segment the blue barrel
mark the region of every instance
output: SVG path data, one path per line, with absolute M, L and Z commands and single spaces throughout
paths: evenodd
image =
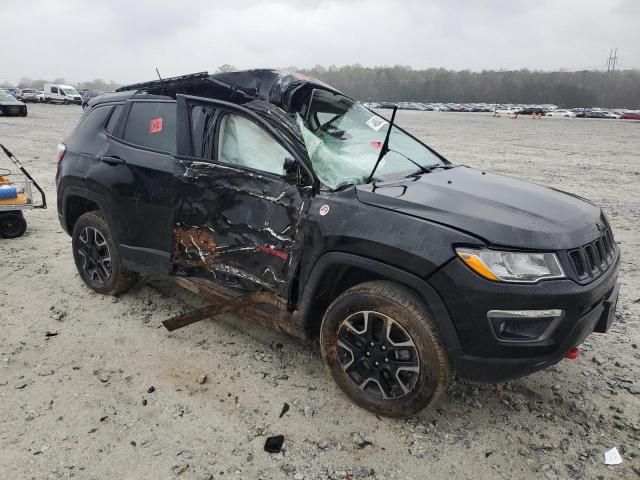
M 3 185 L 5 186 L 0 186 L 0 200 L 17 198 L 17 189 L 15 186 L 11 185 Z

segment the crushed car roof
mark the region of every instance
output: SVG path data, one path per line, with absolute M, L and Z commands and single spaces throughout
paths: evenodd
M 275 105 L 290 113 L 294 111 L 292 103 L 293 96 L 299 89 L 307 87 L 318 88 L 341 94 L 338 90 L 318 80 L 299 73 L 269 69 L 253 69 L 241 71 L 227 72 L 211 74 L 203 72 L 128 85 L 118 88 L 116 92 L 134 91 L 174 97 L 178 94 L 185 94 L 219 99 L 237 103 L 244 103 L 254 100 L 262 100 Z

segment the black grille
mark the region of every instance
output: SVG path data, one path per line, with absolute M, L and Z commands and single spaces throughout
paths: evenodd
M 586 271 L 582 258 L 581 254 L 580 254 L 579 250 L 574 250 L 570 252 L 570 258 L 578 276 L 578 277 L 582 277 L 585 275 Z
M 605 273 L 615 260 L 616 252 L 616 245 L 611 230 L 607 229 L 599 238 L 579 248 L 568 251 L 568 254 L 576 274 L 578 278 L 582 280 L 592 278 L 596 278 Z

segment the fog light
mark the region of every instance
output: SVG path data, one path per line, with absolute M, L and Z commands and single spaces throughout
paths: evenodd
M 548 310 L 492 310 L 487 313 L 487 317 L 491 323 L 495 337 L 502 341 L 513 342 L 522 342 L 543 341 L 548 338 L 564 315 L 564 311 L 559 309 L 552 309 Z

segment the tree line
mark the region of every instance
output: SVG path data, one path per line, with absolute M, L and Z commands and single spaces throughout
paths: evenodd
M 466 70 L 459 71 L 436 68 L 417 70 L 407 66 L 379 67 L 365 67 L 357 64 L 344 66 L 316 67 L 299 71 L 323 81 L 360 100 L 383 101 L 411 101 L 445 103 L 495 103 L 554 104 L 563 107 L 583 107 L 640 108 L 640 70 L 620 70 L 609 76 L 604 71 L 590 70 L 571 71 L 487 70 L 477 72 Z M 120 86 L 117 82 L 96 79 L 75 84 L 76 88 L 107 91 L 112 91 Z M 41 87 L 46 83 L 67 83 L 63 77 L 50 80 L 25 78 L 20 79 L 18 87 Z M 218 67 L 217 71 L 232 71 L 236 67 L 226 64 Z M 3 83 L 3 88 L 16 86 Z
M 607 77 L 606 72 L 591 70 L 572 71 L 490 70 L 475 72 L 467 70 L 457 71 L 438 68 L 416 70 L 406 66 L 382 67 L 366 67 L 359 65 L 337 66 L 327 67 L 317 66 L 302 72 L 323 81 L 360 100 L 385 101 L 401 101 L 469 103 L 497 103 L 554 104 L 564 107 L 598 106 L 616 108 L 640 108 L 640 70 L 620 70 Z

